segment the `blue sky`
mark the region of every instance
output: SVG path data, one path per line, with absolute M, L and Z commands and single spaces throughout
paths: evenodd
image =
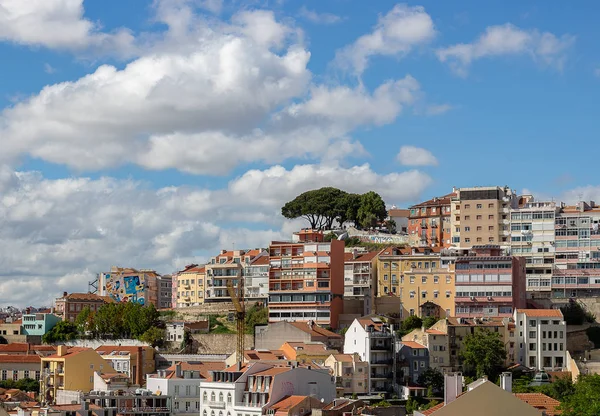
M 595 20 L 600 8 L 596 2 L 564 3 L 477 1 L 398 3 L 390 1 L 364 2 L 344 0 L 295 2 L 279 1 L 166 0 L 128 2 L 115 1 L 0 0 L 0 77 L 0 192 L 0 254 L 3 271 L 0 277 L 0 305 L 7 302 L 10 284 L 40 287 L 31 299 L 44 302 L 63 289 L 82 289 L 90 276 L 115 264 L 173 271 L 187 262 L 200 261 L 221 247 L 266 245 L 270 238 L 283 238 L 302 223 L 281 219 L 279 206 L 297 193 L 327 184 L 356 192 L 378 190 L 389 204 L 405 206 L 450 190 L 452 186 L 505 185 L 555 199 L 598 198 L 600 187 L 593 173 L 598 151 L 597 100 L 600 90 L 600 53 L 596 45 L 599 34 Z

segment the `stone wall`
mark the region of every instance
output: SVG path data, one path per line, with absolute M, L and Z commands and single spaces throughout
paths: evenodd
M 125 346 L 147 346 L 150 344 L 134 339 L 97 339 L 89 340 L 79 339 L 81 340 L 64 341 L 66 342 L 54 343 L 57 345 L 65 345 L 73 347 L 83 347 L 95 349 L 104 345 Z
M 236 351 L 237 341 L 237 334 L 194 334 L 193 337 L 198 344 L 198 354 L 231 354 Z M 245 334 L 245 349 L 251 349 L 254 345 L 254 339 L 253 335 Z
M 234 311 L 234 305 L 230 302 L 213 302 L 202 305 L 177 308 L 173 309 L 178 315 L 178 319 L 189 320 L 195 320 L 199 318 L 204 317 L 207 315 L 223 315 Z M 252 307 L 258 302 L 254 301 L 246 301 L 246 310 Z

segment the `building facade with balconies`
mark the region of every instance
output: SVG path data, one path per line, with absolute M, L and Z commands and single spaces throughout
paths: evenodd
M 557 298 L 588 297 L 600 296 L 600 208 L 593 202 L 586 203 L 582 201 L 574 206 L 562 206 L 560 211 L 555 220 L 555 266 L 552 279 L 552 297 Z
M 454 301 L 455 288 L 454 269 L 454 257 L 440 255 L 443 250 L 438 247 L 432 248 L 428 247 L 398 248 L 390 247 L 381 251 L 378 257 L 378 286 L 378 296 L 396 295 L 400 298 L 402 307 L 401 312 L 402 316 L 408 316 L 415 315 L 421 317 L 430 316 L 443 317 L 452 315 L 455 308 Z
M 358 354 L 362 361 L 369 363 L 368 382 L 368 394 L 391 393 L 395 392 L 395 368 L 394 361 L 396 357 L 394 328 L 377 317 L 365 317 L 363 318 L 355 319 L 348 329 L 345 334 L 344 350 L 344 354 Z
M 526 291 L 525 258 L 519 257 L 502 255 L 502 249 L 496 245 L 486 245 L 484 246 L 474 246 L 466 256 L 457 256 L 456 261 L 455 276 L 456 280 L 455 291 L 456 317 L 511 317 L 516 309 L 525 307 L 526 299 Z
M 205 265 L 206 271 L 206 281 L 205 302 L 230 302 L 231 298 L 226 285 L 231 282 L 236 292 L 236 294 L 241 283 L 243 287 L 244 271 L 245 267 L 251 264 L 254 259 L 267 254 L 266 250 L 258 249 L 251 250 L 234 250 L 232 251 L 222 250 L 219 255 L 214 257 Z M 244 293 L 238 294 L 243 297 Z
M 519 309 L 515 311 L 514 318 L 517 336 L 517 342 L 518 362 L 525 366 L 539 370 L 562 371 L 567 365 L 566 353 L 567 337 L 567 327 L 560 309 Z
M 332 354 L 326 359 L 324 365 L 332 370 L 332 373 L 335 378 L 338 396 L 351 395 L 363 395 L 368 393 L 368 380 L 369 364 L 361 360 L 359 354 L 355 353 L 353 354 Z
M 336 240 L 329 242 L 317 241 L 322 238 L 321 232 L 315 232 L 314 242 L 271 242 L 269 249 L 270 266 L 269 277 L 269 322 L 289 321 L 306 322 L 313 321 L 318 324 L 337 328 L 339 323 L 339 315 L 343 313 L 344 273 L 344 242 Z M 303 239 L 310 238 L 303 232 Z
M 344 300 L 359 300 L 368 302 L 372 305 L 372 297 L 375 292 L 376 282 L 377 262 L 378 250 L 372 252 L 360 253 L 356 252 L 346 253 L 344 268 Z M 369 297 L 368 301 L 365 297 Z
M 448 247 L 451 245 L 451 199 L 456 195 L 453 193 L 441 197 L 437 197 L 410 207 L 409 211 L 408 228 L 409 242 L 411 246 Z
M 249 300 L 266 301 L 268 300 L 269 290 L 269 258 L 266 252 L 261 255 L 251 260 L 250 264 L 245 265 L 244 270 L 244 288 L 245 298 Z
M 176 294 L 176 307 L 187 307 L 200 305 L 204 304 L 205 300 L 206 274 L 206 270 L 204 266 L 200 266 L 195 264 L 192 264 L 187 266 L 182 270 L 175 274 L 174 279 L 173 289 Z
M 551 294 L 551 283 L 554 266 L 555 250 L 555 218 L 560 208 L 554 201 L 535 201 L 532 195 L 524 195 L 518 197 L 518 205 L 511 212 L 511 234 L 510 251 L 512 255 L 525 258 L 526 266 L 526 289 L 530 298 L 548 298 Z

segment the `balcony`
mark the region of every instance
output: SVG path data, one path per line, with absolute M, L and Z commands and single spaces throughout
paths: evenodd
M 208 404 L 209 407 L 219 409 L 225 409 L 226 405 L 227 404 L 223 401 L 209 401 Z

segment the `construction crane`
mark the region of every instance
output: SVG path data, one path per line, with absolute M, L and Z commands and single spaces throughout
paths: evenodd
M 238 282 L 237 293 L 230 278 L 227 282 L 227 289 L 230 297 L 235 309 L 235 312 L 237 331 L 236 361 L 240 367 L 243 363 L 245 328 L 245 315 L 246 317 L 245 305 L 243 297 L 243 280 L 241 277 Z

